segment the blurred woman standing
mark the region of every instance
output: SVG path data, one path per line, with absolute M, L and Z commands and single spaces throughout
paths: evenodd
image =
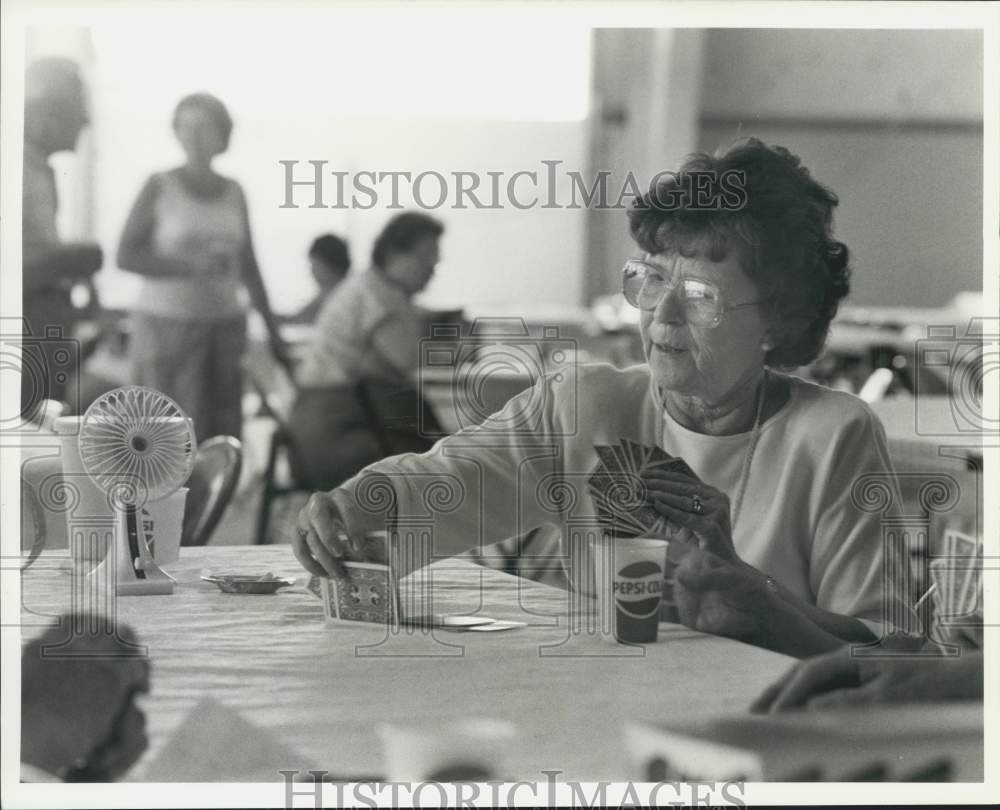
M 240 184 L 215 172 L 211 162 L 228 148 L 233 122 L 224 104 L 211 94 L 199 93 L 184 97 L 174 110 L 173 129 L 187 160 L 179 167 L 152 175 L 143 187 L 125 225 L 117 255 L 118 266 L 144 277 L 134 312 L 131 340 L 133 382 L 168 393 L 193 419 L 198 439 L 221 434 L 241 437 L 242 378 L 240 360 L 246 346 L 246 313 L 249 300 L 264 318 L 275 358 L 288 367 L 289 360 L 272 313 L 252 244 L 246 200 Z

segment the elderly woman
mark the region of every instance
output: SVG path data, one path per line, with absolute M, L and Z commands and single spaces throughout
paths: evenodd
M 279 361 L 288 366 L 288 357 L 273 315 L 252 244 L 246 200 L 239 183 L 214 171 L 212 161 L 227 149 L 234 124 L 224 104 L 211 94 L 199 93 L 182 98 L 174 112 L 173 129 L 186 157 L 183 166 L 152 175 L 143 187 L 124 227 L 116 261 L 121 268 L 144 276 L 133 312 L 131 342 L 133 381 L 168 393 L 192 417 L 199 439 L 220 434 L 240 437 L 242 426 L 242 382 L 240 361 L 246 344 L 246 293 L 267 324 L 272 349 Z
M 374 242 L 369 270 L 351 275 L 328 296 L 319 311 L 313 337 L 297 375 L 299 394 L 288 423 L 293 443 L 293 471 L 298 479 L 320 489 L 336 486 L 369 463 L 402 450 L 427 450 L 433 443 L 420 438 L 415 427 L 419 421 L 413 379 L 419 365 L 419 340 L 425 336 L 429 313 L 412 300 L 431 281 L 439 259 L 443 225 L 435 219 L 419 212 L 404 212 L 390 219 Z M 409 444 L 386 452 L 387 441 L 374 414 L 376 406 L 394 410 L 414 426 L 409 436 Z M 377 389 L 379 402 L 366 402 L 366 394 Z
M 879 516 L 862 510 L 852 499 L 852 486 L 866 472 L 891 477 L 883 428 L 867 406 L 853 395 L 832 391 L 777 371 L 810 363 L 819 353 L 830 323 L 848 288 L 848 250 L 831 236 L 832 211 L 837 201 L 788 151 L 750 139 L 718 157 L 697 155 L 629 211 L 631 232 L 643 254 L 624 263 L 625 298 L 639 309 L 647 363 L 622 370 L 604 365 L 583 365 L 572 374 L 547 376 L 477 428 L 443 439 L 429 453 L 390 458 L 368 469 L 393 485 L 396 512 L 407 516 L 424 512 L 428 482 L 449 483 L 459 495 L 435 521 L 434 556 L 514 535 L 540 524 L 580 519 L 587 511 L 586 478 L 597 462 L 595 445 L 614 445 L 624 438 L 683 458 L 695 474 L 661 473 L 645 480 L 649 498 L 688 551 L 678 567 L 676 600 L 686 625 L 800 656 L 831 650 L 845 642 L 873 641 L 883 619 L 884 569 Z M 300 515 L 296 553 L 303 566 L 316 573 L 337 572 L 341 559 L 367 553 L 359 541 L 365 532 L 382 528 L 386 517 L 367 496 L 369 476 L 360 475 L 333 491 L 315 494 Z M 704 172 L 740 180 L 739 204 L 711 208 L 683 193 Z M 554 480 L 577 488 L 579 497 L 542 497 Z M 588 571 L 569 570 L 574 586 L 587 590 Z

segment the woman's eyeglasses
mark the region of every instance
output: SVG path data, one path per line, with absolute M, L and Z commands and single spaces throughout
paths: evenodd
M 639 259 L 628 259 L 623 268 L 622 292 L 629 304 L 641 310 L 654 310 L 666 296 L 678 288 L 686 320 L 691 325 L 703 328 L 717 327 L 727 312 L 749 306 L 757 305 L 761 301 L 753 301 L 736 304 L 726 304 L 719 289 L 710 282 L 697 279 L 682 279 L 678 285 L 669 281 L 660 267 Z

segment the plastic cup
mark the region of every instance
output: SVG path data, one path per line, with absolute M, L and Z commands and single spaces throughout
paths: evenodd
M 668 541 L 656 538 L 595 539 L 592 544 L 599 615 L 603 626 L 610 627 L 615 641 L 628 644 L 656 642 L 667 563 Z

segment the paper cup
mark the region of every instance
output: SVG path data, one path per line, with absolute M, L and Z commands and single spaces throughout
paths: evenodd
M 184 512 L 188 490 L 185 486 L 166 497 L 149 503 L 140 510 L 139 519 L 139 529 L 142 533 L 156 563 L 161 566 L 177 561 L 182 537 Z
M 58 487 L 62 484 L 62 458 L 58 455 L 29 458 L 23 462 L 21 470 L 21 496 L 22 550 L 48 548 L 64 549 L 68 546 L 65 509 L 60 507 Z
M 595 539 L 592 543 L 600 627 L 610 629 L 614 639 L 621 643 L 647 643 L 656 641 L 667 561 L 668 541 L 656 538 Z
M 115 523 L 118 518 L 107 495 L 85 471 L 80 455 L 78 442 L 82 416 L 69 416 L 55 419 L 54 428 L 60 439 L 62 478 L 57 486 L 42 487 L 42 506 L 55 505 L 62 510 L 71 557 L 78 563 L 99 562 L 104 559 L 113 540 Z
M 388 781 L 399 782 L 482 782 L 490 780 L 508 780 L 513 776 L 509 772 L 509 753 L 515 740 L 515 727 L 506 721 L 484 718 L 469 718 L 461 721 L 415 725 L 382 724 L 377 728 L 382 742 Z

